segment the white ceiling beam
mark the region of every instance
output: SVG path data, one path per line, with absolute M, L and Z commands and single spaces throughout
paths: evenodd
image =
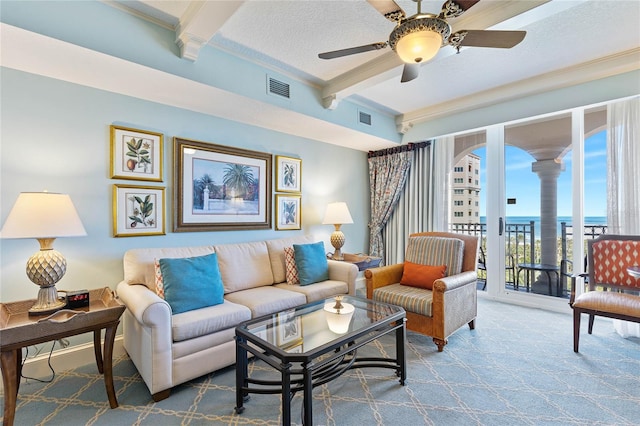
M 386 80 L 399 77 L 399 73 L 396 69 L 404 64 L 394 51 L 389 51 L 381 56 L 330 80 L 324 87 L 322 91 L 322 96 L 325 106 L 330 105 L 335 108 L 336 102 L 366 88 L 372 87 Z M 549 2 L 551 0 L 534 0 L 528 1 L 510 0 L 492 3 L 480 13 L 465 15 L 455 20 L 453 28 L 454 31 L 465 28 L 470 29 L 486 29 Z M 439 56 L 452 54 L 456 51 L 450 48 L 449 51 L 440 50 Z
M 182 58 L 193 61 L 197 60 L 200 49 L 205 45 L 245 1 L 225 1 L 221 2 L 207 1 L 192 1 L 180 18 L 179 23 L 176 29 L 176 42 L 180 49 L 180 53 Z

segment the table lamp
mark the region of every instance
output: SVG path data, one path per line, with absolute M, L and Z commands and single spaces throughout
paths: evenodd
M 53 241 L 58 237 L 86 236 L 86 231 L 68 194 L 50 193 L 46 192 L 26 192 L 20 194 L 8 216 L 0 233 L 1 238 L 13 239 L 34 238 L 40 242 L 40 250 L 28 259 L 26 273 L 29 279 L 34 283 L 40 286 L 36 302 L 29 311 L 30 314 L 46 314 L 60 309 L 65 306 L 65 302 L 59 299 L 55 285 L 64 275 L 66 271 L 66 260 L 61 253 L 53 249 Z
M 346 238 L 340 228 L 342 224 L 352 224 L 353 220 L 351 216 L 346 203 L 344 202 L 336 202 L 328 204 L 322 224 L 333 224 L 335 228 L 334 232 L 330 235 L 330 241 L 335 250 L 332 259 L 337 260 L 344 260 L 341 250 Z

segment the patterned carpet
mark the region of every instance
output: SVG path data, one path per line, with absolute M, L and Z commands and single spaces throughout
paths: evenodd
M 480 299 L 476 330 L 460 329 L 450 340 L 443 353 L 438 353 L 429 338 L 409 332 L 407 344 L 408 378 L 406 387 L 401 386 L 391 371 L 379 369 L 352 370 L 334 381 L 314 390 L 314 425 L 636 425 L 640 423 L 640 339 L 624 339 L 614 333 L 611 323 L 604 319 L 596 319 L 593 336 L 586 335 L 586 318 L 582 321 L 584 328 L 579 355 L 572 351 L 571 316 L 503 304 Z M 167 400 L 155 404 L 127 356 L 114 361 L 114 379 L 120 408 L 109 409 L 102 378 L 93 364 L 58 373 L 54 382 L 47 384 L 30 381 L 21 385 L 15 425 L 277 425 L 281 423 L 279 397 L 272 395 L 252 395 L 242 415 L 235 415 L 234 367 L 222 370 L 175 388 Z M 369 354 L 394 353 L 393 340 L 386 338 L 365 348 Z M 293 398 L 292 418 L 297 425 L 301 422 L 301 394 Z M 249 365 L 258 374 L 271 374 L 265 364 L 258 362 Z

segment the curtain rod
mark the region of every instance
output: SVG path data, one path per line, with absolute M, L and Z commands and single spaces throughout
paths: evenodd
M 385 155 L 390 155 L 403 152 L 410 151 L 423 148 L 430 145 L 431 141 L 425 141 L 421 142 L 409 143 L 407 144 L 376 151 L 368 151 L 368 158 L 384 156 Z

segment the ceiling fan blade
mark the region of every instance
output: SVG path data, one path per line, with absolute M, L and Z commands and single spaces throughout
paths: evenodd
M 455 18 L 459 16 L 481 0 L 447 0 L 443 5 L 439 17 L 442 19 Z
M 406 15 L 402 8 L 393 0 L 367 0 L 369 4 L 373 6 L 376 10 L 389 20 L 395 23 L 398 23 L 402 20 L 406 18 Z
M 520 43 L 526 35 L 526 31 L 508 31 L 486 30 L 463 30 L 452 34 L 449 38 L 449 44 L 457 49 L 464 46 L 479 47 L 504 48 L 511 48 Z
M 401 79 L 401 83 L 409 82 L 409 81 L 413 80 L 419 76 L 420 68 L 420 64 L 416 63 L 414 64 L 410 64 L 406 63 L 404 66 L 402 75 Z
M 321 53 L 318 56 L 319 58 L 324 59 L 331 59 L 351 55 L 374 50 L 378 50 L 386 47 L 388 42 L 379 42 L 372 44 L 349 48 L 327 52 Z

